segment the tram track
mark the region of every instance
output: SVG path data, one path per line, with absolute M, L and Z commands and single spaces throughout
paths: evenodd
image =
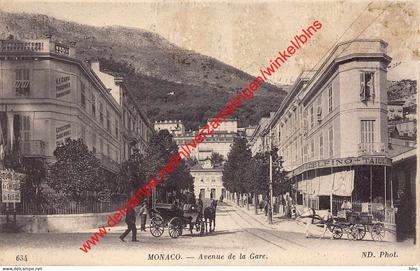
M 283 250 L 287 250 L 287 249 L 270 240 L 259 235 L 245 228 L 244 231 L 253 236 L 259 239 L 269 243 Z M 228 214 L 235 223 L 237 225 L 242 228 L 243 228 L 243 224 L 240 224 L 237 219 L 235 219 L 233 215 L 230 213 L 234 213 L 234 212 L 227 210 L 223 210 L 228 213 Z M 242 218 L 242 220 L 245 220 L 248 225 L 252 226 L 248 221 Z
M 277 238 L 283 241 L 285 241 L 302 248 L 306 248 L 307 247 L 303 245 L 289 239 L 283 237 L 279 235 L 268 231 L 264 231 L 265 234 L 268 234 Z M 257 222 L 268 230 L 274 230 L 274 229 L 269 227 L 260 221 L 253 217 L 249 214 L 245 213 L 246 215 L 252 219 Z M 238 211 L 237 213 L 239 217 L 246 221 L 251 225 L 248 221 L 244 216 L 240 214 L 242 212 Z M 260 229 L 256 229 L 261 231 L 263 231 Z

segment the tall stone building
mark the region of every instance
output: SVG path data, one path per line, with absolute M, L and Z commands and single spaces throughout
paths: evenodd
M 37 157 L 44 158 L 50 162 L 54 161 L 53 153 L 57 146 L 63 143 L 66 138 L 81 138 L 88 147 L 100 159 L 102 167 L 112 172 L 119 172 L 120 163 L 129 156 L 128 148 L 123 143 L 123 137 L 134 129 L 134 137 L 139 141 L 145 143 L 153 130 L 146 117 L 134 104 L 130 104 L 129 92 L 124 89 L 120 78 L 108 77 L 99 71 L 99 66 L 91 66 L 77 59 L 75 48 L 49 38 L 37 40 L 16 40 L 12 38 L 0 41 L 0 77 L 3 81 L 0 85 L 0 160 L 4 159 L 6 153 L 28 157 Z

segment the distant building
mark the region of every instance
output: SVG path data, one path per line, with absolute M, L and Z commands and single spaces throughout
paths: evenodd
M 392 121 L 389 122 L 389 129 L 392 130 L 392 137 L 397 138 L 415 139 L 417 135 L 417 120 L 401 119 L 400 120 Z
M 154 126 L 155 131 L 157 132 L 161 130 L 167 130 L 172 134 L 175 136 L 180 136 L 185 134 L 185 127 L 182 122 L 183 121 L 177 120 L 165 120 L 163 121 L 155 121 Z
M 403 106 L 405 102 L 403 101 L 391 101 L 389 102 L 388 103 L 388 119 L 391 120 L 397 119 L 401 119 L 404 117 L 403 112 Z
M 240 131 L 246 132 L 244 128 L 238 128 L 236 119 L 225 119 L 220 125 L 211 135 L 207 135 L 206 139 L 194 148 L 190 155 L 191 158 L 195 158 L 199 163 L 192 168 L 191 173 L 194 179 L 195 195 L 197 197 L 201 194 L 203 197 L 208 198 L 212 197 L 218 199 L 222 193 L 225 197 L 225 190 L 222 184 L 222 166 L 211 165 L 210 159 L 213 153 L 217 153 L 223 156 L 224 160 L 227 160 L 233 141 Z M 174 136 L 174 140 L 180 148 L 191 141 L 203 127 L 199 127 L 198 131 L 186 131 L 181 121 L 164 120 L 155 122 L 154 126 L 156 131 L 166 129 Z
M 404 119 L 405 118 L 411 120 L 416 120 L 417 118 L 417 105 L 414 101 L 413 103 L 409 103 L 404 105 L 403 110 Z
M 226 191 L 224 187 L 222 182 L 223 170 L 223 166 L 218 166 L 214 167 L 212 166 L 209 158 L 206 158 L 192 168 L 190 172 L 194 179 L 194 192 L 197 197 L 219 199 L 221 196 L 226 197 Z

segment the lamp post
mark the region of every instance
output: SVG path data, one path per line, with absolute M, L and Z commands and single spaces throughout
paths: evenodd
M 268 218 L 268 222 L 269 224 L 273 224 L 273 168 L 272 149 L 272 136 L 271 125 L 270 128 L 269 137 L 270 141 L 269 150 L 270 150 L 269 155 L 270 155 L 269 160 L 269 203 Z

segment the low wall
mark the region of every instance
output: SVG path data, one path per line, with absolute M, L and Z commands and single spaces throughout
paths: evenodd
M 107 226 L 108 215 L 112 215 L 116 212 L 108 213 L 100 213 L 78 214 L 50 215 L 17 215 L 17 224 L 21 231 L 26 232 L 33 233 L 56 232 L 84 232 L 88 230 L 97 228 L 103 225 Z M 6 223 L 6 215 L 0 215 L 0 225 Z

